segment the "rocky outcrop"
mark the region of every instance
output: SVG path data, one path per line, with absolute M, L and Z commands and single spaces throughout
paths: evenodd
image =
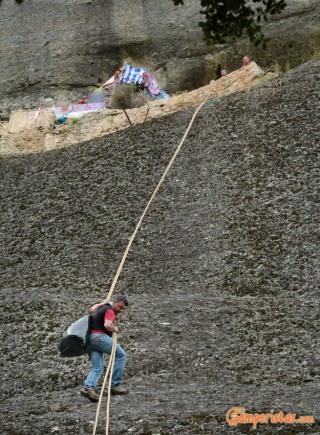
M 54 149 L 68 146 L 128 128 L 132 125 L 148 122 L 152 119 L 167 115 L 193 106 L 201 103 L 205 100 L 221 97 L 246 89 L 250 92 L 250 88 L 264 78 L 264 73 L 254 61 L 249 64 L 199 89 L 177 95 L 169 99 L 161 99 L 148 103 L 146 107 L 132 109 L 128 109 L 125 113 L 121 110 L 105 110 L 97 114 L 90 114 L 76 120 L 70 119 L 57 129 L 48 128 L 52 119 L 53 112 L 25 111 L 11 113 L 9 125 L 5 123 L 0 124 L 0 157 L 16 153 L 26 152 L 28 153 Z M 120 93 L 125 92 L 129 95 L 131 103 L 132 89 L 126 85 L 122 86 L 127 88 L 123 90 L 120 85 Z M 140 102 L 147 103 L 144 98 L 139 98 L 136 93 L 135 99 Z M 270 85 L 275 87 L 275 82 Z
M 129 434 L 227 435 L 231 433 L 282 434 L 317 434 L 320 429 L 319 280 L 318 213 L 319 97 L 320 61 L 306 64 L 286 75 L 280 87 L 274 88 L 267 83 L 252 91 L 230 95 L 221 101 L 208 101 L 199 112 L 178 156 L 146 217 L 129 254 L 115 292 L 128 295 L 130 306 L 119 321 L 119 340 L 128 354 L 124 381 L 131 392 L 125 397 L 112 397 L 110 418 L 112 435 Z M 68 360 L 59 358 L 57 346 L 64 328 L 85 313 L 90 306 L 105 297 L 134 228 L 154 188 L 187 128 L 194 112 L 192 108 L 88 142 L 45 153 L 10 157 L 0 164 L 1 191 L 0 240 L 2 266 L 0 271 L 2 332 L 0 344 L 1 364 L 1 435 L 40 435 L 56 434 L 83 435 L 91 434 L 97 406 L 78 394 L 89 367 L 87 357 Z M 250 413 L 294 413 L 298 416 L 314 416 L 313 424 L 258 423 L 258 429 L 242 424 L 230 429 L 225 420 L 227 411 L 233 406 L 243 406 Z M 97 433 L 105 433 L 105 401 Z
M 220 62 L 229 72 L 241 67 L 243 54 L 247 54 L 264 69 L 277 61 L 283 69 L 287 63 L 292 67 L 308 59 L 319 50 L 319 2 L 315 0 L 288 0 L 288 7 L 281 15 L 265 26 L 265 32 L 273 38 L 267 51 L 254 49 L 243 39 L 232 45 L 208 47 L 203 41 L 198 23 L 201 18 L 199 14 L 199 2 L 185 1 L 185 6 L 174 7 L 171 0 L 121 0 L 66 0 L 62 1 L 40 0 L 26 1 L 20 5 L 10 0 L 2 0 L 0 7 L 0 107 L 6 115 L 10 109 L 33 108 L 43 104 L 51 105 L 55 102 L 59 105 L 76 101 L 109 78 L 125 60 L 137 66 L 146 66 L 162 86 L 170 93 L 180 90 L 191 90 L 207 84 L 214 78 L 215 65 Z

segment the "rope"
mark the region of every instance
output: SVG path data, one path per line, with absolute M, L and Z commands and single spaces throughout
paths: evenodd
M 126 259 L 136 235 L 149 208 L 164 181 L 164 180 L 182 147 L 183 144 L 196 117 L 198 113 L 206 101 L 205 101 L 198 106 L 193 115 L 186 131 L 175 152 L 172 157 L 146 206 L 136 227 L 130 239 L 119 266 L 105 301 L 109 301 L 110 300 L 119 277 Z M 104 389 L 109 370 L 111 365 L 111 371 L 109 383 L 106 417 L 106 435 L 108 435 L 109 421 L 109 413 L 111 390 L 112 375 L 113 371 L 116 348 L 117 336 L 114 332 L 113 337 L 113 345 L 107 370 L 104 379 L 100 394 L 99 401 L 96 413 L 96 418 L 93 433 L 93 435 L 96 435 L 96 431 Z
M 175 152 L 165 170 L 152 195 L 149 200 L 139 221 L 130 239 L 117 271 L 111 286 L 109 292 L 105 301 L 109 301 L 110 300 L 126 259 L 132 244 L 137 233 L 148 210 L 151 204 L 159 190 L 163 182 L 173 163 L 181 149 L 184 142 L 193 123 L 195 118 L 202 107 L 206 102 L 205 101 L 199 105 L 194 113 L 192 118 L 186 131 Z
M 110 375 L 108 391 L 107 413 L 106 428 L 106 435 L 108 435 L 109 419 L 109 413 L 111 390 L 112 376 L 113 370 L 116 351 L 117 341 L 117 334 L 113 332 L 113 344 L 111 353 L 108 366 L 106 371 L 100 393 L 99 400 L 97 408 L 95 422 L 93 431 L 93 435 L 96 435 L 97 426 L 98 422 L 101 405 L 102 400 L 106 382 L 108 376 L 110 371 Z
M 109 431 L 109 413 L 110 407 L 111 391 L 112 377 L 115 360 L 116 349 L 117 341 L 117 335 L 118 334 L 114 333 L 114 341 L 112 351 L 110 359 L 112 361 L 111 368 L 109 384 L 108 393 L 107 405 L 106 414 L 106 435 L 108 435 Z

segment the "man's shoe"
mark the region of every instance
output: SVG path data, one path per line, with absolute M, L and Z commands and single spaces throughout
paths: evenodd
M 111 394 L 116 395 L 121 395 L 128 394 L 128 390 L 124 387 L 119 384 L 111 388 Z
M 80 392 L 81 395 L 85 397 L 86 397 L 93 402 L 98 402 L 99 400 L 99 395 L 95 389 L 93 388 L 83 387 L 83 388 Z

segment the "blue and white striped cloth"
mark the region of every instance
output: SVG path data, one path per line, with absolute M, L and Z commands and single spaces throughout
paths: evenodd
M 124 69 L 121 73 L 121 81 L 126 84 L 131 83 L 136 83 L 140 84 L 144 83 L 144 79 L 142 75 L 144 73 L 146 73 L 147 69 L 146 67 L 140 68 L 135 68 L 128 64 L 127 63 Z

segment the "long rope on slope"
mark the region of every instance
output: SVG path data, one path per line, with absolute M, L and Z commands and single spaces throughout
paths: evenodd
M 139 221 L 130 239 L 117 271 L 107 296 L 106 301 L 110 300 L 119 277 L 128 254 L 132 244 L 138 231 L 147 212 L 151 204 L 159 190 L 164 181 L 164 180 L 170 169 L 177 156 L 180 151 L 183 144 L 196 117 L 202 106 L 207 102 L 205 101 L 199 105 L 194 113 L 187 129 L 175 152 L 165 170 L 152 195 L 149 200 L 149 201 L 143 212 Z
M 110 402 L 111 390 L 112 376 L 115 359 L 116 350 L 117 342 L 117 334 L 113 332 L 113 344 L 109 362 L 101 389 L 98 406 L 97 407 L 96 415 L 93 432 L 93 435 L 96 435 L 96 433 L 101 404 L 104 392 L 106 381 L 110 372 L 109 384 L 108 389 L 108 394 L 106 414 L 106 435 L 108 435 L 109 423 L 109 414 Z
M 130 239 L 115 276 L 105 302 L 110 300 L 119 277 L 126 259 L 136 235 L 149 208 L 164 181 L 166 176 L 180 151 L 183 144 L 196 117 L 198 113 L 206 101 L 205 101 L 198 106 L 193 115 L 186 131 L 170 161 L 165 170 L 146 206 L 136 227 Z M 112 376 L 117 342 L 117 334 L 113 333 L 113 345 L 108 367 L 104 379 L 100 394 L 99 401 L 96 413 L 96 418 L 93 433 L 93 435 L 96 435 L 96 432 L 102 399 L 106 381 L 109 373 L 109 369 L 111 365 L 111 368 L 108 393 L 108 398 L 106 416 L 106 435 L 108 435 L 109 423 L 109 412 L 111 389 Z

